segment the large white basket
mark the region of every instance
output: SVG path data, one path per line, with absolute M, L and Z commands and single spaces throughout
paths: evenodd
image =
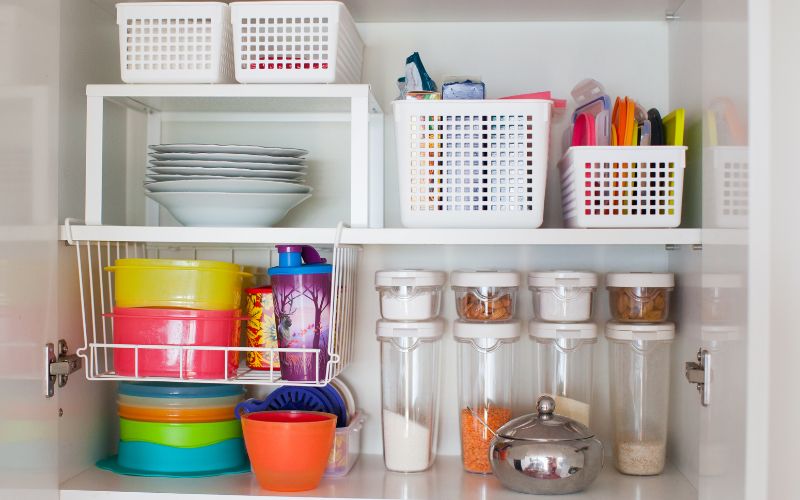
M 445 100 L 441 101 L 403 100 L 393 102 L 397 148 L 402 224 L 409 227 L 502 228 L 536 228 L 542 225 L 547 166 L 551 102 L 544 100 Z
M 117 22 L 119 29 L 121 78 L 125 83 L 220 83 L 233 82 L 233 71 L 229 7 L 223 2 L 147 2 L 141 3 L 117 3 Z
M 709 217 L 706 221 L 709 227 L 728 228 L 742 228 L 747 227 L 749 208 L 749 175 L 748 148 L 744 146 L 720 146 L 708 148 L 704 151 L 704 159 L 703 164 L 710 167 L 704 168 L 704 173 L 708 174 L 711 191 L 704 193 L 704 218 Z
M 559 164 L 561 178 L 563 215 L 566 227 L 591 228 L 668 228 L 680 226 L 681 217 L 686 147 L 680 146 L 599 146 L 595 147 L 570 147 Z
M 236 80 L 242 83 L 360 83 L 362 64 L 364 46 L 352 18 L 344 4 L 333 1 L 271 1 L 267 2 L 236 2 L 231 4 Z

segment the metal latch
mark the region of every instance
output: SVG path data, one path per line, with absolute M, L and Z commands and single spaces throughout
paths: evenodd
M 711 356 L 708 350 L 700 348 L 697 354 L 697 362 L 686 362 L 685 367 L 685 375 L 688 382 L 696 385 L 697 389 L 700 392 L 701 404 L 705 407 L 710 405 L 711 367 Z
M 58 351 L 57 356 L 53 343 L 46 344 L 45 349 L 46 365 L 47 369 L 46 378 L 47 382 L 45 395 L 48 399 L 53 396 L 56 383 L 60 387 L 64 387 L 67 383 L 69 375 L 82 368 L 82 359 L 76 354 L 68 354 L 68 346 L 65 340 L 62 339 L 58 341 Z

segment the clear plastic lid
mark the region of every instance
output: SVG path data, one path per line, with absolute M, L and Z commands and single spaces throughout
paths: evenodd
M 505 339 L 516 339 L 520 337 L 521 333 L 521 326 L 520 321 L 496 322 L 485 323 L 467 322 L 460 320 L 456 320 L 453 325 L 453 334 L 456 339 L 477 339 L 482 338 Z
M 545 271 L 543 272 L 530 272 L 528 275 L 528 283 L 529 287 L 596 287 L 598 282 L 596 273 L 575 271 Z
M 446 274 L 441 271 L 437 271 L 410 269 L 404 270 L 383 270 L 375 272 L 375 287 L 415 286 L 428 287 L 438 286 L 443 286 L 446 280 Z
M 444 331 L 445 323 L 441 318 L 428 321 L 400 322 L 398 321 L 378 320 L 376 324 L 376 334 L 379 339 L 386 338 L 404 338 L 404 337 L 436 339 L 441 337 Z
M 450 277 L 451 287 L 519 287 L 521 279 L 518 273 L 508 270 L 459 270 L 451 273 Z
M 614 340 L 635 341 L 639 340 L 652 341 L 662 341 L 673 340 L 675 335 L 675 325 L 669 322 L 649 324 L 622 323 L 610 321 L 606 325 L 605 335 L 609 339 Z
M 570 339 L 591 340 L 597 338 L 597 326 L 593 323 L 554 323 L 531 321 L 528 326 L 529 328 L 529 335 L 534 338 L 551 340 L 552 339 Z
M 674 287 L 675 282 L 673 273 L 631 272 L 633 273 L 610 273 L 606 275 L 606 287 L 651 287 L 670 288 Z

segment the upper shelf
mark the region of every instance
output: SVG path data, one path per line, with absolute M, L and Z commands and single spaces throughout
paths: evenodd
M 472 229 L 344 228 L 339 242 L 346 244 L 381 245 L 689 245 L 701 243 L 701 229 L 541 229 L 531 230 L 509 229 Z M 61 240 L 70 239 L 80 241 L 105 241 L 203 244 L 258 245 L 281 243 L 314 244 L 334 244 L 336 236 L 336 228 L 217 228 L 183 227 L 107 226 L 88 226 L 75 225 L 61 228 Z

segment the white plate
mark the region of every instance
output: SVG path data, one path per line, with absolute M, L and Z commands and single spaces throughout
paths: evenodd
M 306 165 L 298 165 L 275 163 L 245 162 L 218 161 L 198 160 L 150 160 L 150 165 L 155 166 L 195 167 L 210 168 L 241 168 L 256 169 L 279 170 L 304 171 L 308 168 Z
M 219 161 L 246 162 L 271 163 L 277 163 L 299 165 L 303 165 L 306 159 L 263 155 L 224 153 L 148 153 L 151 157 L 157 160 L 196 160 Z
M 170 192 L 168 193 L 145 193 L 148 197 L 158 202 L 177 220 L 185 226 L 210 227 L 270 227 L 285 217 L 289 210 L 309 198 L 311 194 L 272 194 L 250 193 L 200 193 Z
M 221 169 L 196 167 L 149 167 L 147 173 L 166 174 L 191 175 L 213 175 L 227 177 L 253 177 L 265 179 L 302 179 L 307 175 L 303 172 L 281 171 L 226 168 Z
M 304 194 L 312 192 L 312 188 L 308 186 L 271 180 L 227 178 L 228 179 L 196 179 L 182 180 L 160 181 L 145 183 L 145 188 L 150 192 L 216 192 L 239 193 L 296 193 Z
M 166 144 L 150 145 L 149 148 L 155 152 L 164 153 L 228 153 L 243 154 L 266 155 L 282 157 L 291 157 L 296 158 L 304 156 L 308 154 L 307 150 L 297 148 L 275 147 L 270 147 L 251 145 L 228 145 L 206 144 L 190 144 Z
M 203 180 L 207 179 L 211 180 L 220 179 L 245 179 L 272 180 L 287 183 L 302 185 L 305 181 L 302 179 L 290 179 L 266 177 L 241 177 L 231 176 L 209 175 L 190 175 L 168 174 L 161 174 L 148 172 L 144 182 L 159 181 L 190 180 Z

